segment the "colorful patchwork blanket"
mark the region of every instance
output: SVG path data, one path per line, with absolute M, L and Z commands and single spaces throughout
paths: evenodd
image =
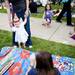
M 0 75 L 26 75 L 26 73 L 28 69 L 28 68 L 30 65 L 30 54 L 31 56 L 34 52 L 26 50 L 19 48 L 13 48 L 7 47 L 3 47 L 0 51 Z M 75 75 L 75 59 L 74 58 L 64 57 L 63 57 L 52 55 L 54 67 L 55 65 L 56 69 L 57 67 L 61 75 Z M 7 68 L 6 65 L 9 65 Z

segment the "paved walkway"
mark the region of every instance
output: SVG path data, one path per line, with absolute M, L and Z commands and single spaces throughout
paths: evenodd
M 61 23 L 58 23 L 54 21 L 52 21 L 51 25 L 52 26 L 48 28 L 43 26 L 42 27 L 43 20 L 38 18 L 34 18 L 32 17 L 30 18 L 31 26 L 31 30 L 32 36 L 33 36 L 44 39 L 51 41 L 59 42 L 64 43 L 66 44 L 75 46 L 75 40 L 71 39 L 70 36 L 72 36 L 68 33 L 74 32 L 73 29 L 73 27 L 66 26 L 66 23 L 65 22 Z M 0 29 L 5 30 L 11 31 L 11 29 L 8 24 L 8 18 L 6 14 L 0 14 Z

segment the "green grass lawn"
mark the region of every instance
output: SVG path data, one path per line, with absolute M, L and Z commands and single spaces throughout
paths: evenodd
M 6 9 L 0 9 L 0 13 L 7 13 Z
M 63 44 L 59 43 L 46 40 L 40 39 L 41 38 L 32 37 L 33 49 L 32 47 L 31 51 L 47 51 L 53 54 L 64 56 L 67 56 L 75 58 L 75 47 L 73 46 Z M 5 46 L 12 46 L 12 34 L 10 32 L 6 31 L 0 30 L 0 48 L 4 47 Z M 28 49 L 27 47 L 26 49 Z
M 11 42 L 12 38 L 11 37 L 11 33 L 9 32 L 0 30 L 0 48 L 2 48 L 4 46 L 11 46 Z

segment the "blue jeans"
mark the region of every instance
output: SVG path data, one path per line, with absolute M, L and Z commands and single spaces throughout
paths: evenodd
M 28 37 L 26 44 L 26 46 L 32 45 L 31 37 L 30 24 L 30 16 L 27 17 L 27 22 L 25 26 L 25 28 L 29 36 Z M 21 11 L 17 12 L 16 13 L 18 17 L 18 18 L 22 18 L 24 21 L 24 18 L 25 10 L 22 9 Z M 13 32 L 13 44 L 16 45 L 18 44 L 15 42 L 15 32 Z

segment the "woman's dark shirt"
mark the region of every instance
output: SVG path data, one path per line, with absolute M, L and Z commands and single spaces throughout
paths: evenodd
M 22 10 L 22 9 L 26 10 L 26 0 L 9 0 L 9 3 L 12 3 L 13 9 L 15 12 L 18 12 Z

